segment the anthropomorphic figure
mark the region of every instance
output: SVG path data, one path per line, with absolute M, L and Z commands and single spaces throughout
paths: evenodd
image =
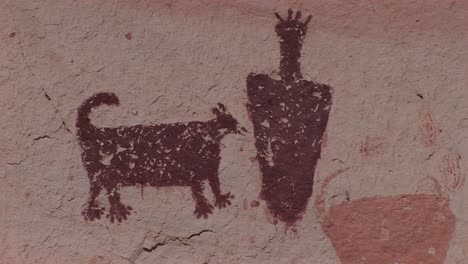
M 266 200 L 269 209 L 275 218 L 287 223 L 292 224 L 300 219 L 312 194 L 315 169 L 320 155 L 322 139 L 327 125 L 332 102 L 331 87 L 311 81 L 302 79 L 300 60 L 301 50 L 311 16 L 302 21 L 302 15 L 299 10 L 293 17 L 293 11 L 288 9 L 288 17 L 284 19 L 276 13 L 279 22 L 276 26 L 276 32 L 279 38 L 281 57 L 279 73 L 281 79 L 274 79 L 268 75 L 252 73 L 248 75 L 247 82 L 248 102 L 247 106 L 254 129 L 254 134 L 258 160 L 262 176 L 262 187 L 261 198 Z

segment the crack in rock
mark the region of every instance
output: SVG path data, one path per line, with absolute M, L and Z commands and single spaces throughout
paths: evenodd
M 40 136 L 33 139 L 33 141 L 37 141 L 43 139 L 51 139 L 51 137 L 47 135 L 42 135 L 44 136 Z
M 17 166 L 21 165 L 21 163 L 25 160 L 21 160 L 17 162 L 6 162 L 6 164 L 13 166 Z
M 181 237 L 165 238 L 162 242 L 158 242 L 154 245 L 150 247 L 143 247 L 143 250 L 147 252 L 151 252 L 155 250 L 160 247 L 170 243 L 171 242 L 177 241 L 184 245 L 190 245 L 186 242 L 194 237 L 196 237 L 200 236 L 204 233 L 215 233 L 214 231 L 206 229 L 204 229 L 197 233 L 194 233 L 187 237 L 179 238 Z

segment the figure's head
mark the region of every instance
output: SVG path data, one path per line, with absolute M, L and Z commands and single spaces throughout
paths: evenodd
M 218 102 L 218 107 L 212 109 L 212 112 L 217 116 L 216 120 L 219 125 L 219 129 L 224 129 L 228 130 L 225 132 L 229 133 L 242 134 L 242 132 L 246 132 L 245 128 L 240 126 L 237 120 L 229 113 L 228 113 L 226 108 L 223 104 L 219 103 Z
M 302 43 L 307 31 L 307 26 L 313 16 L 309 15 L 303 22 L 301 21 L 302 15 L 301 11 L 297 11 L 297 12 L 293 19 L 293 12 L 290 8 L 288 11 L 288 15 L 287 19 L 283 19 L 277 12 L 275 14 L 279 21 L 275 29 L 278 36 L 285 42 L 292 44 L 291 42 L 298 42 Z

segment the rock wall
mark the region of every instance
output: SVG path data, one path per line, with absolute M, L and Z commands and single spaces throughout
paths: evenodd
M 239 0 L 235 1 L 183 0 L 4 0 L 0 2 L 0 221 L 0 264 L 59 263 L 94 264 L 197 263 L 315 263 L 372 264 L 467 263 L 468 192 L 464 184 L 468 162 L 468 52 L 468 4 L 463 1 L 418 0 L 414 1 L 326 0 L 300 1 Z

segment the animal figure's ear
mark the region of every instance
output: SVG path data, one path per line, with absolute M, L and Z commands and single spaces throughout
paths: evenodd
M 218 108 L 212 108 L 212 112 L 217 116 L 221 115 L 220 110 L 219 112 Z
M 222 112 L 226 112 L 226 108 L 224 104 L 220 103 L 218 103 L 218 107 Z

